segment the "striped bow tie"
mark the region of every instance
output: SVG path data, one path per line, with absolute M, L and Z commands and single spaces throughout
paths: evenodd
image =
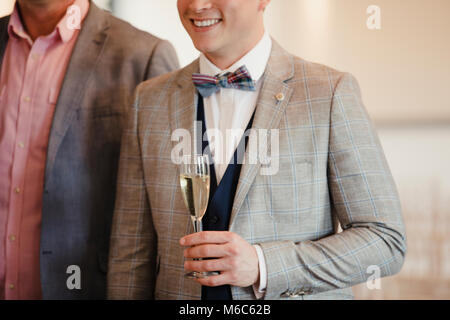
M 246 67 L 242 66 L 233 73 L 229 72 L 223 75 L 211 76 L 199 74 L 197 73 L 193 74 L 192 79 L 197 89 L 202 96 L 206 98 L 217 92 L 222 88 L 233 88 L 248 91 L 255 91 L 256 84 L 252 79 Z

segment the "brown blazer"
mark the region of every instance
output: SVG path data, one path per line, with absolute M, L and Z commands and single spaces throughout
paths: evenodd
M 145 80 L 178 68 L 178 62 L 174 49 L 169 43 L 137 29 L 100 9 L 92 1 L 71 57 L 56 106 L 48 145 L 43 202 L 41 244 L 41 278 L 43 299 L 104 299 L 106 294 L 106 276 L 110 229 L 115 198 L 117 172 L 121 137 L 127 113 L 132 104 L 132 94 L 138 84 Z M 67 275 L 66 270 L 69 265 L 78 265 L 81 270 L 81 290 L 69 290 L 66 285 Z M 0 18 L 0 62 L 8 41 L 7 28 L 9 17 Z

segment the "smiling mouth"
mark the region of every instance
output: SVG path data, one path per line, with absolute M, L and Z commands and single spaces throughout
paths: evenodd
M 207 19 L 199 20 L 191 19 L 192 24 L 193 23 L 195 27 L 200 28 L 206 28 L 214 26 L 218 24 L 223 20 L 221 19 Z

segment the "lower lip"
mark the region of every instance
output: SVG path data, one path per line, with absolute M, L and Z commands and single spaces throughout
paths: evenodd
M 206 32 L 211 30 L 215 28 L 221 24 L 223 22 L 221 21 L 213 25 L 206 27 L 199 27 L 194 24 L 195 23 L 191 21 L 191 23 L 195 32 Z

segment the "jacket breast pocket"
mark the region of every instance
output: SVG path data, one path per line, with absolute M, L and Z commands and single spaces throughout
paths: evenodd
M 112 107 L 104 107 L 102 108 L 93 108 L 95 109 L 91 110 L 91 114 L 94 119 L 102 119 L 114 117 L 120 117 L 124 114 L 120 112 L 111 108 Z
M 313 173 L 313 166 L 310 160 L 294 157 L 289 157 L 285 158 L 280 158 L 279 169 L 275 174 L 266 177 L 265 191 L 267 196 L 265 198 L 267 207 L 273 220 L 279 224 L 298 224 L 302 213 L 312 207 Z
M 78 109 L 78 117 L 83 118 L 89 119 L 98 120 L 102 121 L 103 119 L 114 118 L 124 116 L 124 113 L 115 109 L 111 106 L 94 106 L 92 107 L 86 108 L 82 108 Z
M 95 142 L 95 147 L 101 149 L 106 147 L 108 148 L 113 147 L 115 150 L 119 145 L 125 121 L 125 115 L 117 111 L 112 109 L 112 107 L 100 107 L 96 106 L 94 107 L 77 109 L 76 121 L 80 132 L 82 132 L 84 136 L 88 141 L 85 143 L 90 144 Z

